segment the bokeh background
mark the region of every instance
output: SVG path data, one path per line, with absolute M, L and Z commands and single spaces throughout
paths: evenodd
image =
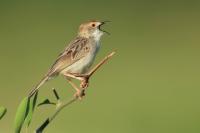
M 173 0 L 166 1 L 150 0 L 112 0 L 58 1 L 12 1 L 0 0 L 0 62 L 0 105 L 8 108 L 8 112 L 4 118 L 0 121 L 0 133 L 13 133 L 13 122 L 17 106 L 22 98 L 26 96 L 28 92 L 42 77 L 58 55 L 68 43 L 72 39 L 76 36 L 77 29 L 79 24 L 90 19 L 107 20 L 113 21 L 103 27 L 112 34 L 110 36 L 106 35 L 102 38 L 102 46 L 97 58 L 96 63 L 108 53 L 114 50 L 118 53 L 94 75 L 90 82 L 90 86 L 87 91 L 87 95 L 82 102 L 78 102 L 63 110 L 55 120 L 49 126 L 44 132 L 49 133 L 123 133 L 200 133 L 200 81 L 200 1 L 184 1 Z M 73 90 L 63 77 L 59 77 L 45 84 L 40 92 L 39 100 L 41 101 L 46 98 L 54 99 L 50 90 L 53 86 L 57 89 L 63 99 L 67 99 L 73 95 Z M 29 131 L 30 133 L 39 125 L 43 122 L 45 118 L 53 112 L 54 107 L 44 106 L 36 109 Z

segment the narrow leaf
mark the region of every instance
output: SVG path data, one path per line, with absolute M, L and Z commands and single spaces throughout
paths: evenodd
M 57 100 L 61 99 L 60 98 L 56 90 L 56 89 L 53 88 L 53 92 L 55 97 L 56 97 Z
M 36 133 L 42 133 L 45 128 L 47 127 L 50 122 L 49 118 L 48 117 L 38 129 L 36 129 Z
M 29 108 L 26 119 L 25 120 L 24 125 L 28 127 L 30 125 L 32 118 L 33 113 L 35 108 L 36 103 L 38 94 L 38 91 L 34 96 L 34 98 L 32 99 L 30 99 Z
M 45 99 L 44 101 L 38 104 L 38 107 L 42 105 L 50 104 L 55 105 L 57 104 L 48 100 L 50 99 Z
M 22 127 L 25 119 L 27 115 L 29 109 L 29 105 L 30 99 L 27 97 L 25 97 L 21 102 L 19 106 L 18 107 L 15 118 L 14 125 L 15 133 L 20 133 Z
M 0 107 L 0 121 L 2 119 L 5 114 L 6 114 L 7 110 L 5 107 Z
M 37 92 L 34 97 L 33 100 L 33 112 L 35 108 L 37 102 L 38 92 Z

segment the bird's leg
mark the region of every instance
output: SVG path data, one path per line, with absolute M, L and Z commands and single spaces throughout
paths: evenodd
M 90 75 L 86 74 L 71 73 L 70 73 L 65 73 L 64 76 L 70 77 L 75 79 L 79 79 L 77 80 L 81 81 L 80 87 L 84 89 L 86 89 L 89 85 L 89 79 Z
M 82 78 L 78 76 L 76 75 L 78 74 L 70 73 L 64 73 L 63 75 L 67 77 L 68 77 L 79 80 L 80 82 L 82 79 Z
M 63 75 L 65 75 L 72 78 L 77 79 L 81 81 L 80 87 L 83 88 L 87 88 L 89 84 L 89 79 L 102 65 L 116 53 L 114 52 L 112 52 L 102 60 L 91 70 L 87 73 L 85 74 L 71 73 L 67 73 Z
M 81 100 L 84 95 L 85 97 L 85 90 L 81 88 L 78 88 L 75 83 L 72 82 L 71 79 L 69 79 L 67 78 L 68 81 L 71 85 L 76 91 L 77 92 L 73 95 L 76 97 L 80 99 Z
M 88 74 L 83 74 L 73 73 L 74 76 L 76 76 L 76 78 L 79 78 L 81 82 L 80 87 L 85 89 L 86 88 L 89 86 L 89 81 L 90 75 Z

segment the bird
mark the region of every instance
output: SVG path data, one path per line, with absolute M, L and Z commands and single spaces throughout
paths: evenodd
M 81 81 L 86 81 L 87 79 L 83 76 L 79 76 L 86 74 L 93 63 L 98 52 L 100 48 L 100 42 L 101 38 L 104 33 L 109 33 L 100 27 L 109 21 L 103 21 L 91 20 L 81 24 L 79 27 L 77 36 L 70 42 L 58 56 L 56 60 L 42 79 L 38 84 L 32 88 L 28 95 L 30 97 L 37 93 L 41 86 L 51 79 L 58 76 L 59 75 L 63 75 L 75 89 L 76 91 L 75 95 L 73 96 L 80 97 L 80 89 L 74 85 L 74 83 L 70 80 L 73 79 L 77 79 Z M 88 82 L 82 86 L 84 87 L 88 86 Z

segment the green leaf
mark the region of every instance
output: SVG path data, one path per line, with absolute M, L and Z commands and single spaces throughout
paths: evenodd
M 38 107 L 42 105 L 49 104 L 55 105 L 57 104 L 48 100 L 50 99 L 45 99 L 44 101 L 38 104 Z
M 19 106 L 18 107 L 15 118 L 14 125 L 15 133 L 20 133 L 22 127 L 26 117 L 28 113 L 30 100 L 28 97 L 25 97 L 21 102 Z
M 34 110 L 37 102 L 38 92 L 37 92 L 34 97 L 33 100 L 33 110 Z
M 24 125 L 28 127 L 30 125 L 32 118 L 33 113 L 35 108 L 36 103 L 38 94 L 38 91 L 34 96 L 34 98 L 32 99 L 30 99 L 29 108 L 27 116 L 25 120 Z
M 0 107 L 0 121 L 2 119 L 5 114 L 6 114 L 7 110 L 5 107 Z

